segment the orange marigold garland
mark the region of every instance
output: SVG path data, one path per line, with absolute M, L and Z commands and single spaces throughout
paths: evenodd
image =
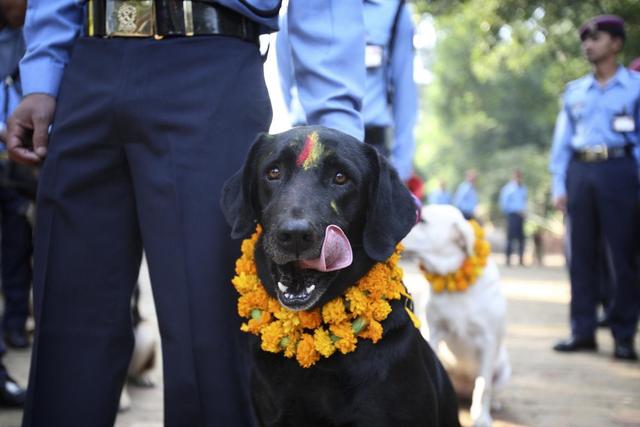
M 444 291 L 451 292 L 460 292 L 464 291 L 477 280 L 486 265 L 491 249 L 489 242 L 484 237 L 484 230 L 476 220 L 468 220 L 474 231 L 475 241 L 473 255 L 466 258 L 461 266 L 457 271 L 444 275 L 438 275 L 427 270 L 425 266 L 421 264 L 420 268 L 432 287 L 432 290 L 436 293 L 440 293 Z
M 402 283 L 403 270 L 397 265 L 402 249 L 400 244 L 386 262 L 375 264 L 372 269 L 343 295 L 327 303 L 323 307 L 308 311 L 292 311 L 281 306 L 278 301 L 267 294 L 258 278 L 254 258 L 255 245 L 262 230 L 259 224 L 254 234 L 242 242 L 242 255 L 236 262 L 236 275 L 231 281 L 239 293 L 238 308 L 239 315 L 248 320 L 241 325 L 241 330 L 261 337 L 261 349 L 274 353 L 283 353 L 286 358 L 295 358 L 301 367 L 310 367 L 322 357 L 329 357 L 337 351 L 344 354 L 354 351 L 357 346 L 358 339 L 368 339 L 375 343 L 381 339 L 383 334 L 382 321 L 386 319 L 391 311 L 390 300 L 399 300 L 403 296 L 410 298 Z M 415 321 L 415 316 L 409 316 Z

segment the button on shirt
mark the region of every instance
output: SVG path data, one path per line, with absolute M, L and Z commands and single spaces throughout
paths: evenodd
M 296 64 L 296 79 L 299 83 L 300 98 L 311 124 L 319 124 L 338 129 L 362 140 L 364 132 L 360 112 L 364 89 L 365 71 L 364 66 L 364 22 L 362 0 L 289 0 L 288 19 L 291 35 L 291 49 L 295 52 Z M 43 93 L 57 96 L 61 78 L 75 40 L 81 33 L 85 0 L 29 0 L 24 32 L 28 52 L 20 65 L 24 94 Z M 248 17 L 259 24 L 263 32 L 276 31 L 278 22 L 279 0 L 210 0 L 209 2 L 223 5 Z
M 565 182 L 567 169 L 574 150 L 587 148 L 599 145 L 605 145 L 609 147 L 618 147 L 634 143 L 636 158 L 640 159 L 640 151 L 638 147 L 640 140 L 640 112 L 640 74 L 620 66 L 612 78 L 603 87 L 598 83 L 594 75 L 590 74 L 568 84 L 563 99 L 563 105 L 557 119 L 554 134 L 549 168 L 553 176 L 553 198 L 565 196 L 566 192 Z M 635 118 L 635 132 L 622 133 L 614 131 L 612 125 L 614 118 L 619 115 L 628 115 Z
M 379 48 L 382 52 L 381 65 L 368 67 L 365 88 L 362 113 L 365 126 L 394 127 L 394 140 L 391 150 L 391 160 L 403 180 L 410 179 L 413 169 L 413 158 L 415 149 L 414 130 L 417 118 L 417 88 L 413 78 L 413 25 L 408 7 L 403 6 L 400 12 L 393 52 L 389 66 L 387 68 L 387 58 L 393 23 L 399 4 L 398 0 L 364 0 L 364 23 L 366 30 L 366 45 Z M 276 48 L 281 87 L 284 99 L 289 109 L 291 122 L 295 125 L 307 123 L 308 114 L 298 101 L 299 93 L 291 62 L 292 55 L 286 22 L 281 18 L 281 30 L 277 35 Z M 390 107 L 387 101 L 387 90 L 388 82 L 392 82 L 394 89 Z M 357 58 L 349 58 L 350 62 L 355 62 Z
M 454 205 L 463 212 L 472 215 L 474 212 L 478 201 L 477 197 L 477 193 L 473 185 L 467 181 L 463 181 L 458 187 L 454 196 Z
M 527 189 L 524 185 L 520 185 L 512 180 L 503 186 L 500 193 L 499 202 L 501 210 L 505 214 L 517 213 L 521 214 L 525 212 L 527 203 Z

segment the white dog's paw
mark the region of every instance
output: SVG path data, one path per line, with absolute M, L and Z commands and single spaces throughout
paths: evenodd
M 487 413 L 482 413 L 478 418 L 473 421 L 473 427 L 491 427 L 492 423 L 492 419 L 490 415 Z

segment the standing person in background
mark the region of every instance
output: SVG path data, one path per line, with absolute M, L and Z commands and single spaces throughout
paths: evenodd
M 505 256 L 505 262 L 507 266 L 511 265 L 510 259 L 514 243 L 518 245 L 518 253 L 520 266 L 524 266 L 524 262 L 523 257 L 525 244 L 524 225 L 524 221 L 527 203 L 527 187 L 522 184 L 522 172 L 518 169 L 516 169 L 511 180 L 503 186 L 500 192 L 499 201 L 500 209 L 505 216 L 507 221 L 507 236 Z
M 18 193 L 15 189 L 6 187 L 5 178 L 9 171 L 9 163 L 5 149 L 6 132 L 5 124 L 9 114 L 20 100 L 20 87 L 17 69 L 18 63 L 24 52 L 24 42 L 21 29 L 24 19 L 26 5 L 25 0 L 0 0 L 0 83 L 0 174 L 2 178 L 0 185 L 1 247 L 2 290 L 5 298 L 3 320 L 3 331 L 6 342 L 13 347 L 24 348 L 29 346 L 25 325 L 28 313 L 29 294 L 31 281 L 31 228 L 25 213 L 30 201 Z M 24 390 L 12 379 L 1 360 L 5 352 L 4 340 L 0 336 L 0 406 L 23 406 L 25 397 Z
M 413 159 L 415 150 L 414 129 L 416 123 L 418 106 L 416 85 L 413 78 L 413 67 L 414 59 L 413 38 L 414 30 L 409 9 L 403 0 L 364 0 L 364 19 L 367 36 L 366 42 L 365 61 L 367 69 L 362 113 L 365 125 L 365 142 L 373 145 L 382 154 L 390 158 L 403 182 L 408 184 L 413 172 Z M 276 41 L 276 52 L 282 93 L 290 115 L 291 123 L 296 126 L 308 123 L 308 118 L 299 101 L 297 86 L 293 77 L 292 56 L 285 17 L 281 17 L 281 28 Z
M 451 204 L 452 198 L 451 200 L 451 195 L 447 189 L 446 182 L 441 179 L 438 182 L 438 188 L 437 188 L 429 194 L 429 201 L 428 199 L 429 204 Z
M 144 246 L 154 294 L 163 350 L 164 418 L 165 427 L 209 426 L 242 427 L 253 425 L 247 374 L 248 343 L 236 312 L 237 296 L 230 282 L 241 245 L 233 240 L 219 204 L 222 184 L 240 168 L 256 135 L 269 129 L 272 114 L 258 41 L 259 34 L 277 30 L 280 0 L 167 1 L 163 0 L 29 0 L 25 28 L 27 52 L 20 66 L 24 97 L 8 122 L 8 146 L 13 158 L 29 164 L 43 163 L 38 192 L 34 274 L 35 335 L 23 427 L 113 427 L 132 348 L 131 300 Z M 360 112 L 365 74 L 362 0 L 289 0 L 288 24 L 300 97 L 310 123 L 336 128 L 361 140 L 364 132 Z M 84 18 L 86 36 L 80 37 Z
M 570 223 L 571 337 L 556 344 L 553 349 L 560 352 L 569 352 L 598 349 L 594 334 L 597 324 L 596 310 L 599 294 L 598 258 L 600 237 L 604 240 L 611 275 L 613 294 L 608 309 L 608 319 L 615 342 L 614 358 L 629 360 L 638 360 L 633 343 L 640 311 L 640 289 L 637 278 L 638 271 L 637 258 L 638 194 L 639 190 L 637 160 L 640 137 L 638 104 L 640 100 L 640 76 L 617 63 L 617 57 L 625 42 L 624 22 L 620 17 L 607 15 L 593 18 L 582 26 L 579 33 L 584 54 L 593 67 L 593 72 L 567 85 L 554 134 L 549 168 L 553 176 L 553 204 L 559 209 L 568 211 Z
M 475 210 L 478 203 L 478 198 L 475 186 L 477 177 L 477 174 L 475 170 L 468 170 L 465 175 L 465 179 L 458 187 L 454 195 L 453 203 L 462 213 L 466 220 L 475 219 Z

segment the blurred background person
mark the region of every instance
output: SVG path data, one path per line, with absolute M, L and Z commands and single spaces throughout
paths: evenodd
M 371 144 L 382 154 L 390 158 L 400 177 L 418 198 L 422 198 L 422 181 L 413 174 L 413 159 L 415 150 L 414 129 L 417 120 L 418 102 L 417 87 L 413 78 L 414 57 L 413 40 L 414 29 L 409 9 L 403 0 L 364 0 L 364 18 L 367 37 L 366 42 L 365 59 L 367 74 L 362 112 L 365 128 L 365 142 Z M 291 123 L 295 126 L 306 124 L 307 120 L 303 109 L 298 99 L 296 86 L 293 77 L 293 70 L 286 17 L 282 15 L 276 41 L 276 53 L 282 93 L 289 112 Z
M 596 309 L 600 294 L 598 259 L 602 237 L 613 284 L 613 297 L 607 310 L 609 323 L 615 342 L 613 356 L 618 359 L 637 360 L 633 340 L 636 333 L 640 303 L 636 254 L 637 250 L 638 196 L 637 145 L 640 141 L 638 109 L 634 108 L 640 95 L 640 76 L 619 64 L 617 58 L 624 45 L 625 38 L 624 23 L 620 17 L 609 15 L 593 17 L 581 27 L 579 31 L 583 53 L 592 66 L 594 72 L 568 84 L 563 99 L 563 105 L 558 117 L 554 134 L 549 168 L 553 176 L 553 198 L 556 209 L 567 210 L 570 222 L 570 230 L 571 336 L 555 345 L 554 350 L 562 352 L 589 351 L 597 350 L 595 331 L 597 324 Z
M 0 406 L 22 406 L 25 398 L 25 391 L 12 379 L 2 361 L 5 351 L 4 342 L 15 348 L 24 348 L 29 346 L 25 328 L 28 313 L 31 278 L 31 227 L 26 214 L 30 201 L 10 184 L 15 178 L 5 149 L 6 120 L 21 98 L 18 68 L 18 63 L 24 53 L 25 47 L 21 28 L 24 21 L 26 6 L 26 0 L 0 0 L 0 81 L 0 192 L 2 289 L 4 297 L 3 331 L 4 341 L 0 338 Z
M 499 199 L 499 203 L 501 211 L 505 215 L 507 224 L 505 259 L 505 265 L 511 266 L 511 255 L 515 244 L 518 248 L 519 265 L 524 266 L 524 252 L 525 244 L 524 221 L 527 204 L 528 189 L 522 182 L 522 172 L 517 168 L 513 173 L 512 179 L 501 188 Z
M 438 182 L 438 187 L 429 194 L 429 198 L 428 200 L 429 204 L 451 204 L 451 200 L 452 201 L 450 192 L 447 189 L 446 182 L 441 179 Z
M 476 188 L 477 172 L 472 169 L 466 172 L 465 179 L 457 188 L 453 198 L 453 204 L 462 212 L 464 217 L 468 220 L 471 219 L 475 219 L 475 212 L 478 202 L 478 197 Z

